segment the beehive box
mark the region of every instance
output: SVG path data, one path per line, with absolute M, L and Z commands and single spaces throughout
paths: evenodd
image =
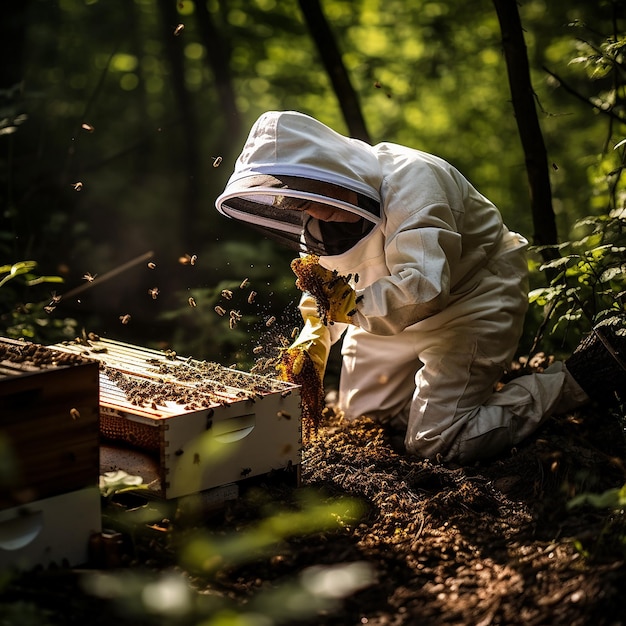
M 31 502 L 26 504 L 0 511 L 0 571 L 6 568 L 23 570 L 38 566 L 47 566 L 51 564 L 74 566 L 87 563 L 89 559 L 89 548 L 91 537 L 101 531 L 100 493 L 96 484 L 92 486 Z
M 31 343 L 0 338 L 0 445 L 2 449 L 0 471 L 0 511 L 74 491 L 88 486 L 97 487 L 99 474 L 99 364 L 80 355 L 71 355 Z
M 70 353 L 100 360 L 100 428 L 103 441 L 103 470 L 120 469 L 143 477 L 159 495 L 168 499 L 189 495 L 281 469 L 300 470 L 301 445 L 300 388 L 289 383 L 224 367 L 215 363 L 180 357 L 170 352 L 153 350 L 105 339 L 92 338 L 53 347 Z

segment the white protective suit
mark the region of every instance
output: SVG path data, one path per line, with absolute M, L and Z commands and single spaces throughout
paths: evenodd
M 436 156 L 387 142 L 373 146 L 341 135 L 306 115 L 290 111 L 265 113 L 255 124 L 224 193 L 217 199 L 217 208 L 225 215 L 247 221 L 285 240 L 300 241 L 300 250 L 308 252 L 302 224 L 290 216 L 282 229 L 280 213 L 275 216 L 277 194 L 331 204 L 363 217 L 363 236 L 344 252 L 320 257 L 320 265 L 343 274 L 359 275 L 353 284 L 359 298 L 353 325 L 333 324 L 330 342 L 343 338 L 339 404 L 348 418 L 367 415 L 406 430 L 406 450 L 422 457 L 469 462 L 499 453 L 533 432 L 549 414 L 583 404 L 588 398 L 559 362 L 545 372 L 520 377 L 494 393 L 494 386 L 513 357 L 522 331 L 527 304 L 526 239 L 507 230 L 496 207 L 476 190 L 454 167 Z M 275 189 L 257 181 L 282 175 L 334 184 L 358 193 L 365 201 L 351 205 L 304 191 L 297 184 Z M 305 318 L 315 314 L 315 302 L 305 294 L 300 304 Z

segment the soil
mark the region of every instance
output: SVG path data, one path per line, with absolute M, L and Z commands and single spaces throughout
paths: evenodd
M 205 523 L 218 536 L 234 529 L 243 531 L 259 519 L 269 499 L 277 507 L 293 507 L 301 490 L 313 490 L 327 501 L 346 496 L 357 498 L 366 506 L 360 519 L 333 530 L 289 538 L 273 549 L 271 555 L 225 569 L 211 579 L 190 573 L 188 579 L 201 596 L 216 594 L 243 608 L 257 596 L 294 579 L 309 566 L 366 562 L 375 574 L 375 581 L 332 607 L 300 621 L 291 618 L 280 623 L 335 626 L 370 625 L 542 625 L 553 624 L 611 626 L 626 624 L 623 593 L 626 588 L 626 521 L 622 511 L 584 506 L 572 508 L 567 505 L 576 494 L 605 491 L 626 484 L 624 432 L 617 415 L 594 405 L 572 415 L 550 418 L 535 436 L 498 458 L 465 468 L 413 459 L 395 449 L 395 439 L 380 426 L 366 419 L 348 423 L 330 409 L 318 433 L 306 447 L 299 489 L 269 482 L 255 485 Z M 0 624 L 218 624 L 194 613 L 185 618 L 138 616 L 106 599 L 92 597 L 81 588 L 80 579 L 86 570 L 47 569 L 26 573 L 10 580 L 0 595 Z M 175 555 L 165 533 L 136 544 L 121 571 L 159 571 L 175 565 Z M 271 621 L 224 621 L 219 624 L 275 624 Z

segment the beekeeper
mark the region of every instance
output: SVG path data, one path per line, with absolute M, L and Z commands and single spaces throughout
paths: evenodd
M 521 376 L 494 393 L 494 387 L 515 355 L 527 308 L 527 240 L 506 228 L 496 207 L 473 187 L 452 165 L 433 155 L 388 142 L 372 145 L 342 135 L 307 115 L 291 111 L 263 113 L 252 128 L 225 189 L 215 203 L 219 212 L 256 228 L 303 253 L 319 255 L 321 268 L 352 277 L 349 293 L 333 293 L 330 280 L 331 324 L 320 321 L 318 302 L 304 292 L 300 305 L 305 325 L 292 347 L 307 351 L 322 376 L 331 345 L 344 335 L 338 404 L 348 419 L 366 415 L 405 432 L 405 450 L 420 457 L 465 463 L 500 453 L 532 433 L 549 414 L 577 407 L 590 399 L 561 361 L 550 366 L 544 373 Z

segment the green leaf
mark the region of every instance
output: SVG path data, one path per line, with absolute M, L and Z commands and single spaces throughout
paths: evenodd
M 539 269 L 543 271 L 547 269 L 552 269 L 559 268 L 568 264 L 572 258 L 579 258 L 578 255 L 574 255 L 570 256 L 562 257 L 552 260 L 541 265 Z

